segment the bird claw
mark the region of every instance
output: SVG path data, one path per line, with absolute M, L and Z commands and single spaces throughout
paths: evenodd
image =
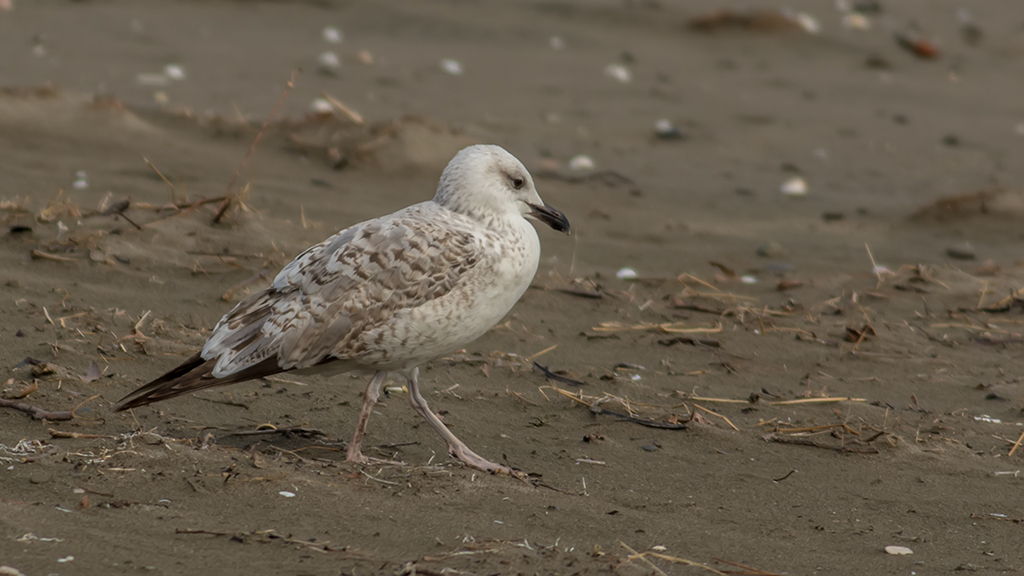
M 406 463 L 399 461 L 390 460 L 371 457 L 365 455 L 360 452 L 353 453 L 347 453 L 345 461 L 365 465 L 374 464 L 400 466 L 406 466 Z
M 449 447 L 449 453 L 468 466 L 497 475 L 506 474 L 511 477 L 523 480 L 527 479 L 528 475 L 522 471 L 484 459 L 465 446 L 454 445 Z

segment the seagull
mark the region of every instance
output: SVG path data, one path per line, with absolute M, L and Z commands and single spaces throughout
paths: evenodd
M 494 473 L 518 474 L 508 467 L 483 459 L 455 436 L 430 409 L 418 383 L 418 366 L 465 347 L 500 321 L 525 292 L 535 275 L 540 257 L 540 240 L 529 220 L 538 221 L 568 235 L 571 225 L 564 214 L 541 200 L 528 169 L 516 158 L 498 145 L 475 145 L 459 151 L 442 172 L 434 199 L 346 228 L 303 252 L 279 272 L 270 286 L 243 299 L 219 321 L 201 350 L 173 369 L 121 399 L 115 411 L 122 411 L 202 390 L 284 373 L 334 375 L 351 371 L 372 372 L 352 439 L 347 445 L 346 460 L 359 463 L 378 461 L 361 454 L 367 422 L 388 373 L 402 376 L 408 383 L 412 407 L 445 439 L 449 453 L 470 467 Z

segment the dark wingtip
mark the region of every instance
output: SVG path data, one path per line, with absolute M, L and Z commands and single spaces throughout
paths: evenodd
M 224 377 L 216 378 L 211 375 L 217 359 L 205 360 L 197 353 L 177 367 L 149 383 L 135 390 L 120 400 L 114 411 L 119 412 L 199 391 L 263 377 L 283 372 L 275 357 L 268 358 L 250 367 Z
M 128 394 L 119 400 L 113 412 L 121 412 L 182 394 L 189 391 L 188 387 L 179 386 L 181 379 L 189 375 L 206 363 L 198 352 L 180 365 L 154 380 Z M 200 371 L 203 375 L 209 371 Z M 198 380 L 200 374 L 194 379 Z

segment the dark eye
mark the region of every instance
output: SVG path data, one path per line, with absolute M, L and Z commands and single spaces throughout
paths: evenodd
M 511 182 L 514 189 L 519 190 L 524 186 L 525 182 L 524 178 L 518 177 L 512 177 Z

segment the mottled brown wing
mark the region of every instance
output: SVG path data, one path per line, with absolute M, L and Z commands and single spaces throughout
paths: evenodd
M 364 350 L 356 344 L 361 333 L 387 324 L 398 310 L 418 307 L 451 291 L 464 273 L 476 265 L 480 239 L 457 228 L 439 225 L 445 219 L 431 218 L 422 204 L 384 218 L 368 221 L 344 230 L 302 253 L 282 270 L 269 288 L 246 298 L 220 320 L 200 354 L 128 396 L 133 399 L 121 406 L 121 410 L 199 390 L 335 361 L 358 361 Z

